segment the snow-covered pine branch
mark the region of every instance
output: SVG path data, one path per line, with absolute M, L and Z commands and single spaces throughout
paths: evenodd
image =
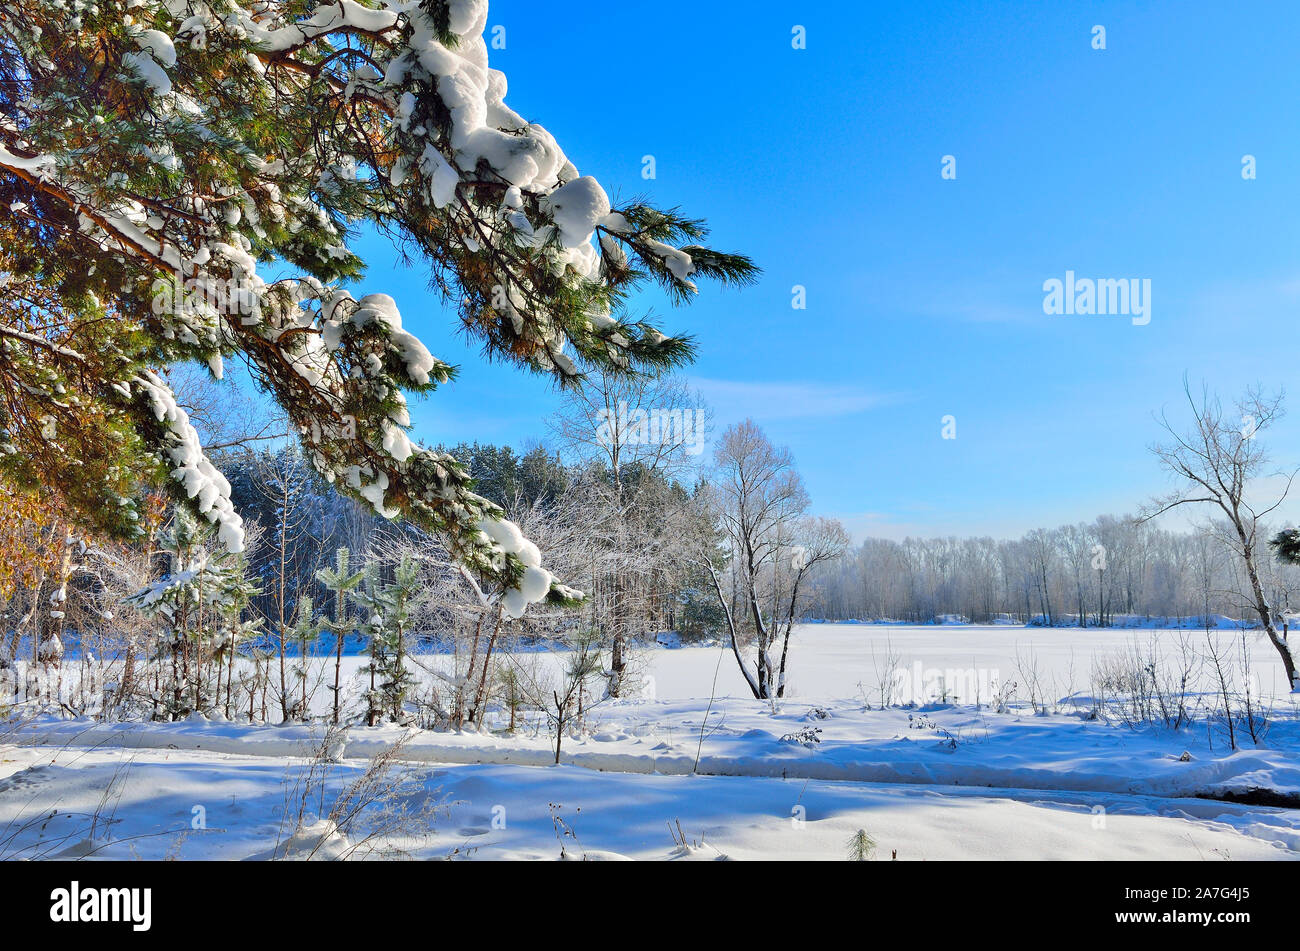
M 219 377 L 226 358 L 241 358 L 291 418 L 317 471 L 388 517 L 403 515 L 447 534 L 458 558 L 503 583 L 512 615 L 540 597 L 571 601 L 578 593 L 554 583 L 496 506 L 475 494 L 457 460 L 412 444 L 404 391 L 430 391 L 454 373 L 403 326 L 396 304 L 381 292 L 354 299 L 340 284 L 360 278 L 364 265 L 348 245 L 350 229 L 365 221 L 386 231 L 428 264 L 432 280 L 490 354 L 571 384 L 587 365 L 632 372 L 677 364 L 690 357 L 690 342 L 625 315 L 624 300 L 650 278 L 684 301 L 700 277 L 746 283 L 757 273 L 747 258 L 706 249 L 700 222 L 641 204 L 616 209 L 596 180 L 581 176 L 545 128 L 522 118 L 505 104 L 506 78 L 487 64 L 487 0 L 334 0 L 328 3 L 171 0 L 13 0 L 0 13 L 0 276 L 38 287 L 60 319 L 49 322 L 21 305 L 0 306 L 0 362 L 25 384 L 3 391 L 3 463 L 31 482 L 53 464 L 27 451 L 43 425 L 30 400 L 70 391 L 112 437 L 109 470 L 82 491 L 124 512 L 114 527 L 127 533 L 132 509 L 123 500 L 144 453 L 173 472 L 176 491 L 221 525 L 227 542 L 238 543 L 220 483 L 178 421 L 162 434 L 148 419 L 166 401 L 145 371 L 181 360 L 202 361 Z M 274 260 L 300 270 L 298 278 L 268 282 L 259 267 Z

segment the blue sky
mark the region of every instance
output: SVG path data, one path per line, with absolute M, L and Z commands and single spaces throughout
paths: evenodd
M 1152 413 L 1178 404 L 1184 372 L 1232 397 L 1249 383 L 1287 384 L 1300 302 L 1300 72 L 1294 64 L 1300 5 L 1289 3 L 947 3 L 573 2 L 563 12 L 525 0 L 493 0 L 488 21 L 506 28 L 506 49 L 492 54 L 509 79 L 511 107 L 551 130 L 582 173 L 594 175 L 615 198 L 643 195 L 710 220 L 714 246 L 747 252 L 765 269 L 761 283 L 742 292 L 705 287 L 693 306 L 675 310 L 656 292 L 641 298 L 669 330 L 694 333 L 701 354 L 689 374 L 714 405 L 720 425 L 749 415 L 794 452 L 817 511 L 842 517 L 855 535 L 1018 534 L 1030 528 L 1131 510 L 1165 484 L 1146 447 L 1159 435 Z M 426 444 L 474 438 L 519 445 L 540 437 L 557 398 L 545 382 L 482 360 L 417 272 L 397 270 L 379 238 L 361 240 L 371 267 L 362 289 L 389 292 L 437 356 L 461 365 L 461 379 L 414 406 L 416 436 Z M 1127 317 L 1045 316 L 1042 283 L 1071 269 L 1081 277 L 1150 279 L 1151 322 L 1135 327 Z M 1300 462 L 1299 407 L 1269 441 L 1279 463 Z M 791 309 L 792 286 L 807 287 L 807 310 Z M 943 155 L 956 156 L 956 180 L 940 177 Z M 941 439 L 941 418 L 956 417 L 957 439 Z M 1256 156 L 1258 178 L 1242 180 L 1245 154 Z M 657 179 L 642 180 L 641 160 L 655 155 Z M 791 49 L 794 25 L 806 27 L 807 49 Z M 1106 27 L 1106 50 L 1091 46 L 1095 24 Z

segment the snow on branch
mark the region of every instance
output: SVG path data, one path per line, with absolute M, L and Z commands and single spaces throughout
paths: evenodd
M 506 106 L 507 79 L 487 62 L 487 0 L 332 0 L 314 4 L 276 0 L 212 4 L 196 0 L 130 0 L 69 7 L 63 0 L 12 0 L 0 8 L 0 75 L 18 78 L 22 94 L 0 93 L 0 184 L 20 189 L 23 222 L 13 239 L 37 260 L 50 255 L 49 234 L 74 250 L 95 298 L 132 319 L 121 353 L 167 428 L 176 483 L 235 547 L 241 537 L 220 476 L 203 454 L 184 414 L 149 367 L 196 359 L 220 376 L 225 357 L 240 356 L 292 419 L 318 472 L 390 517 L 403 515 L 445 533 L 456 556 L 503 584 L 510 614 L 544 597 L 567 602 L 578 595 L 546 574 L 534 549 L 516 542 L 498 508 L 472 492 L 468 475 L 456 460 L 413 444 L 404 391 L 424 392 L 451 380 L 454 371 L 405 328 L 393 298 L 376 292 L 354 299 L 342 286 L 361 277 L 364 264 L 348 246 L 349 229 L 364 221 L 387 232 L 428 265 L 432 282 L 490 354 L 571 385 L 591 366 L 622 372 L 653 370 L 690 359 L 691 343 L 626 315 L 627 296 L 647 278 L 685 301 L 702 278 L 745 283 L 758 272 L 746 258 L 701 247 L 703 223 L 639 203 L 616 209 L 599 183 L 581 175 L 548 131 Z M 298 270 L 296 278 L 267 282 L 258 271 L 272 260 Z
M 146 394 L 156 419 L 166 427 L 164 451 L 174 467 L 170 475 L 183 485 L 187 497 L 192 500 L 198 511 L 217 527 L 219 539 L 229 552 L 236 553 L 243 551 L 244 531 L 242 520 L 231 503 L 229 483 L 204 454 L 199 437 L 186 412 L 178 403 L 169 386 L 153 372 L 145 371 L 134 381 Z

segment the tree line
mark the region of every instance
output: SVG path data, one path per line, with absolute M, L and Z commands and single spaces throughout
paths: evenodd
M 1032 531 L 1017 539 L 953 536 L 896 540 L 868 538 L 817 573 L 808 616 L 829 619 L 895 620 L 923 624 L 949 616 L 984 624 L 1003 620 L 1051 625 L 1108 626 L 1125 617 L 1211 619 L 1217 616 L 1249 620 L 1254 609 L 1244 598 L 1246 579 L 1240 567 L 1211 531 L 1164 531 L 1137 516 L 1101 516 L 1091 521 Z M 1266 557 L 1262 562 L 1264 585 L 1271 601 L 1282 613 L 1300 605 L 1300 574 L 1294 566 Z

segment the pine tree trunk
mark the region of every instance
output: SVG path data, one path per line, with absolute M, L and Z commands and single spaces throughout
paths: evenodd
M 343 641 L 344 635 L 341 630 L 336 636 L 336 661 L 334 675 L 332 723 L 339 725 L 340 701 L 340 687 L 341 661 L 343 650 Z

